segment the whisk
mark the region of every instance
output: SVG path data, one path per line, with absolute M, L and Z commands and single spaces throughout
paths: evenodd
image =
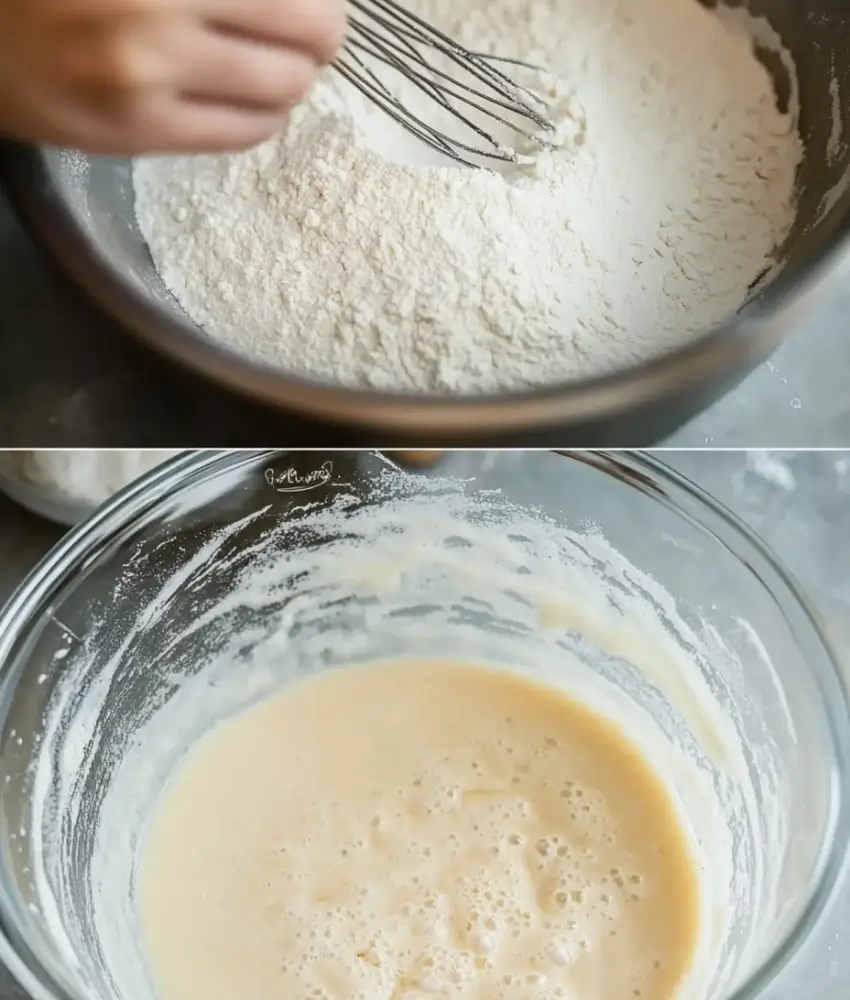
M 392 0 L 349 0 L 348 37 L 343 51 L 334 64 L 335 69 L 383 112 L 429 147 L 468 167 L 481 166 L 469 157 L 516 163 L 519 158 L 517 152 L 488 131 L 486 118 L 507 128 L 540 149 L 551 148 L 555 125 L 546 116 L 547 102 L 533 91 L 516 83 L 493 64 L 511 65 L 541 72 L 539 67 L 518 60 L 482 53 L 472 52 Z M 399 100 L 366 61 L 370 58 L 394 69 L 461 123 L 461 137 L 450 136 L 416 115 Z M 477 112 L 485 117 L 485 123 L 474 120 L 469 112 Z M 461 71 L 460 79 L 447 71 L 452 65 Z M 445 70 L 434 64 L 434 53 L 441 62 Z M 475 135 L 481 142 L 475 146 Z

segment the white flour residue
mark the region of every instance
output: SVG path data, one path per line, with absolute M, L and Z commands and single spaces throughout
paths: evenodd
M 770 484 L 790 493 L 796 489 L 796 479 L 785 458 L 793 457 L 793 453 L 786 454 L 762 450 L 754 450 L 746 452 L 746 466 L 748 471 L 760 477 Z
M 735 11 L 710 12 L 694 0 L 441 0 L 409 0 L 406 6 L 473 49 L 515 56 L 546 67 L 552 75 L 526 81 L 549 95 L 563 145 L 524 167 L 494 172 L 440 165 L 330 70 L 292 118 L 286 134 L 245 155 L 141 161 L 134 168 L 139 222 L 161 276 L 193 319 L 212 337 L 252 357 L 324 381 L 389 390 L 475 392 L 579 379 L 633 365 L 682 345 L 740 309 L 753 285 L 776 266 L 776 252 L 793 223 L 795 171 L 801 157 L 796 76 L 779 39 L 767 24 Z M 753 54 L 754 39 L 780 53 L 789 76 L 792 96 L 787 114 L 778 111 L 770 75 Z
M 830 165 L 836 165 L 847 150 L 847 141 L 844 135 L 840 87 L 834 64 L 830 71 L 830 81 L 829 86 L 831 127 L 825 150 L 826 161 Z M 836 184 L 822 195 L 817 215 L 812 225 L 817 225 L 830 214 L 835 206 L 844 196 L 850 184 L 850 171 L 844 170 Z
M 838 81 L 833 67 L 831 72 L 829 89 L 831 117 L 831 128 L 829 137 L 827 142 L 826 153 L 828 163 L 832 165 L 842 156 L 846 149 L 846 144 L 843 139 L 843 131 L 841 101 Z
M 774 911 L 787 840 L 783 784 L 777 772 L 769 726 L 749 696 L 742 665 L 713 627 L 684 617 L 673 597 L 592 531 L 574 531 L 467 482 L 381 470 L 363 494 L 356 487 L 269 523 L 270 508 L 260 509 L 186 547 L 178 534 L 169 553 L 161 544 L 129 559 L 117 593 L 138 603 L 139 582 L 158 584 L 129 620 L 119 612 L 93 617 L 90 631 L 65 659 L 33 778 L 35 883 L 42 917 L 69 953 L 79 956 L 79 978 L 122 1000 L 152 1000 L 154 994 L 141 952 L 133 893 L 139 834 L 169 774 L 188 747 L 212 725 L 315 670 L 402 656 L 448 657 L 530 671 L 598 708 L 629 733 L 678 796 L 704 864 L 706 934 L 703 971 L 723 993 L 743 957 L 739 936 L 758 952 Z M 214 579 L 214 599 L 203 602 L 204 586 Z M 69 842 L 80 867 L 68 866 Z M 703 978 L 693 998 L 705 996 L 707 982 Z
M 119 491 L 155 467 L 181 453 L 173 450 L 90 449 L 86 450 L 52 450 L 7 452 L 0 456 L 0 468 L 27 486 L 55 501 L 93 508 L 103 503 Z

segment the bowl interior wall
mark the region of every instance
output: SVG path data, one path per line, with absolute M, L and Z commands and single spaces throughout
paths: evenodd
M 797 68 L 801 112 L 800 127 L 805 149 L 797 180 L 799 210 L 796 222 L 781 249 L 782 274 L 789 279 L 829 247 L 844 222 L 850 203 L 850 184 L 846 183 L 850 161 L 850 21 L 845 0 L 820 0 L 815 4 L 789 0 L 748 0 L 742 4 L 755 16 L 767 18 L 791 53 Z M 199 332 L 159 278 L 135 217 L 131 160 L 105 157 L 89 159 L 79 154 L 56 151 L 50 153 L 48 165 L 58 192 L 111 267 L 130 280 L 147 299 L 158 302 Z M 771 52 L 760 54 L 775 79 L 779 105 L 788 102 L 790 88 L 787 70 Z M 716 0 L 702 0 L 709 6 L 716 6 Z

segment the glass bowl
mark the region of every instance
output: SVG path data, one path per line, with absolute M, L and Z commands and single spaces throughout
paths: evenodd
M 0 794 L 0 958 L 35 1000 L 143 1000 L 154 996 L 136 933 L 134 869 L 140 831 L 169 771 L 210 723 L 246 707 L 307 672 L 387 657 L 432 655 L 505 664 L 571 684 L 593 684 L 610 706 L 640 715 L 646 744 L 681 800 L 700 850 L 708 888 L 710 971 L 699 1000 L 748 1000 L 759 997 L 811 932 L 830 900 L 845 863 L 850 825 L 850 705 L 834 655 L 804 595 L 767 548 L 718 503 L 652 458 L 637 455 L 576 453 L 460 453 L 427 474 L 403 472 L 376 453 L 260 453 L 184 455 L 136 482 L 68 535 L 18 589 L 0 616 L 0 724 L 3 780 Z

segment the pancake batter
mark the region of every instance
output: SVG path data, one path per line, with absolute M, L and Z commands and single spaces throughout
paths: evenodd
M 560 691 L 504 671 L 478 666 L 410 661 L 328 672 L 300 683 L 217 728 L 190 755 L 167 789 L 144 840 L 139 876 L 139 902 L 145 949 L 163 1000 L 423 1000 L 428 997 L 578 1000 L 666 1000 L 677 995 L 702 935 L 698 867 L 675 806 L 660 780 L 621 731 Z

